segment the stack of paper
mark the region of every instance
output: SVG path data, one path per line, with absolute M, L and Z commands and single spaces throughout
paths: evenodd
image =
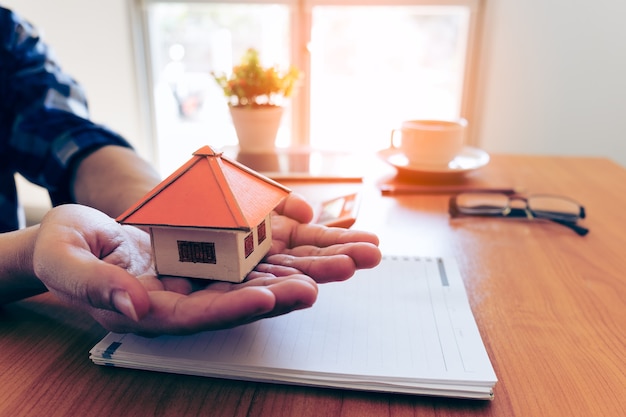
M 318 300 L 312 308 L 226 330 L 205 332 L 189 336 L 164 336 L 153 338 L 110 333 L 91 350 L 91 358 L 95 364 L 222 378 L 378 391 L 483 399 L 493 399 L 493 387 L 497 380 L 476 325 L 456 263 L 451 259 L 407 257 L 385 257 L 379 266 L 370 270 L 360 270 L 348 281 L 320 285 Z

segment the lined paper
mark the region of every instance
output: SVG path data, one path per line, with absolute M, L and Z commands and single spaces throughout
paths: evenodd
M 385 257 L 379 266 L 370 270 L 360 270 L 348 281 L 320 285 L 318 299 L 312 308 L 226 330 L 205 332 L 190 336 L 166 336 L 147 338 L 134 335 L 109 334 L 91 350 L 91 359 L 98 364 L 217 377 L 386 391 L 478 398 L 491 398 L 496 378 L 473 317 L 459 272 L 454 261 L 448 259 L 413 257 Z

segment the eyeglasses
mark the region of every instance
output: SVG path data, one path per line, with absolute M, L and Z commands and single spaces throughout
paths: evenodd
M 509 195 L 501 193 L 477 192 L 464 192 L 451 197 L 449 203 L 449 212 L 452 217 L 475 216 L 520 217 L 525 217 L 529 219 L 545 219 L 566 226 L 583 237 L 590 230 L 577 224 L 579 220 L 585 218 L 585 208 L 575 201 L 566 197 L 550 195 L 530 195 L 525 197 L 518 195 Z

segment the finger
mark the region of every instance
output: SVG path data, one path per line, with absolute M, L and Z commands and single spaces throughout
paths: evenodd
M 285 274 L 280 276 L 267 273 L 260 273 L 253 278 L 247 279 L 240 283 L 233 283 L 217 281 L 210 281 L 202 288 L 197 288 L 197 291 L 200 291 L 216 293 L 224 293 L 236 291 L 242 288 L 249 287 L 271 287 L 277 284 L 280 284 L 286 281 L 301 280 L 316 289 L 317 285 L 313 279 L 303 274 L 298 269 L 283 267 L 277 264 L 275 270 L 285 272 Z M 287 271 L 295 271 L 290 274 L 286 274 Z
M 264 277 L 268 275 L 275 276 L 285 276 L 299 274 L 302 272 L 295 268 L 277 264 L 262 262 L 255 267 L 253 271 L 250 272 L 246 278 L 247 280 L 259 277 Z
M 292 275 L 288 277 L 269 277 L 251 280 L 244 283 L 236 290 L 222 295 L 212 303 L 205 313 L 196 317 L 196 325 L 192 324 L 192 328 L 206 329 L 208 324 L 208 328 L 222 328 L 231 327 L 263 318 L 277 316 L 291 311 L 309 307 L 315 302 L 318 292 L 317 286 L 309 277 L 301 275 Z M 197 304 L 180 317 L 189 317 L 197 311 Z M 264 303 L 272 299 L 272 305 L 262 303 L 260 297 L 261 293 L 265 298 Z M 210 323 L 207 323 L 207 317 L 211 317 Z
M 94 316 L 107 330 L 122 333 L 132 332 L 146 336 L 151 336 L 163 334 L 189 334 L 205 330 L 213 330 L 230 327 L 245 321 L 251 321 L 254 317 L 268 313 L 275 306 L 275 297 L 271 291 L 263 287 L 255 287 L 236 291 L 237 297 L 233 299 L 227 293 L 223 294 L 201 291 L 186 295 L 168 291 L 154 291 L 149 293 L 150 305 L 150 312 L 138 322 L 133 321 L 126 317 L 108 310 L 99 310 Z
M 189 279 L 177 277 L 161 276 L 159 279 L 163 286 L 163 289 L 185 295 L 191 293 L 196 287 L 194 283 Z M 201 283 L 197 283 L 198 286 L 202 285 Z
M 267 258 L 267 261 L 299 270 L 313 279 L 318 283 L 322 283 L 345 280 L 353 276 L 357 268 L 352 258 L 346 255 L 340 254 L 329 256 L 294 256 L 286 254 L 277 254 Z
M 108 312 L 104 312 L 101 321 L 109 325 L 109 330 L 121 332 L 134 332 L 148 335 L 165 334 L 187 334 L 207 330 L 214 330 L 232 327 L 268 317 L 307 307 L 313 304 L 317 296 L 317 286 L 306 276 L 292 276 L 254 280 L 241 284 L 217 283 L 220 285 L 209 285 L 206 290 L 198 291 L 187 296 L 166 291 L 161 291 L 150 293 L 152 309 L 149 315 L 138 324 L 119 316 L 113 316 Z M 225 286 L 230 286 L 232 290 L 224 292 Z
M 59 245 L 57 249 L 63 252 L 63 256 L 51 252 L 47 262 L 39 263 L 35 266 L 36 273 L 54 294 L 63 300 L 85 309 L 89 307 L 108 310 L 118 312 L 135 321 L 146 315 L 149 310 L 149 301 L 147 292 L 140 281 L 120 267 L 99 260 L 90 253 L 79 253 L 70 258 L 66 255 L 76 252 L 74 248 L 64 249 L 64 245 Z
M 337 244 L 352 243 L 362 242 L 378 246 L 379 242 L 377 235 L 364 231 L 332 227 L 328 227 L 316 224 L 300 224 L 290 229 L 287 224 L 288 219 L 278 217 L 276 220 L 276 228 L 278 232 L 275 237 L 289 247 L 294 247 L 304 245 L 311 245 L 321 247 L 325 247 Z M 285 231 L 289 231 L 287 236 L 280 233 Z
M 291 262 L 285 263 L 275 261 L 276 257 L 282 254 L 273 254 L 265 259 L 269 263 L 275 263 L 301 270 L 302 264 L 297 262 L 298 258 L 319 257 L 317 258 L 334 257 L 329 259 L 329 263 L 338 255 L 344 255 L 350 258 L 355 269 L 361 269 L 372 268 L 379 264 L 382 258 L 381 252 L 378 247 L 369 243 L 358 242 L 354 243 L 349 243 L 333 245 L 326 247 L 321 247 L 310 245 L 298 246 L 291 249 L 285 249 L 281 253 L 293 256 L 294 258 Z
M 289 277 L 278 277 L 266 280 L 266 284 L 270 284 L 276 299 L 275 307 L 267 313 L 253 318 L 257 320 L 264 318 L 274 317 L 294 311 L 311 307 L 315 303 L 318 294 L 318 290 L 317 286 L 309 277 L 301 275 L 293 275 Z
M 162 281 L 156 275 L 152 274 L 144 274 L 137 276 L 137 280 L 142 283 L 143 287 L 148 291 L 154 291 L 165 290 L 164 285 Z
M 134 321 L 138 321 L 147 314 L 150 308 L 150 303 L 147 291 L 135 277 L 119 267 L 102 262 L 85 269 L 86 276 L 98 278 L 80 281 L 76 277 L 77 290 L 78 302 L 82 303 L 86 299 L 92 307 L 119 312 Z
M 295 220 L 300 223 L 309 223 L 312 219 L 314 214 L 311 206 L 304 198 L 293 192 L 283 199 L 275 209 L 275 212 Z

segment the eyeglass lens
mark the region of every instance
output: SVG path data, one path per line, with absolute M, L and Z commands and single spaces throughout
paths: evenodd
M 537 215 L 548 217 L 557 217 L 563 220 L 568 220 L 575 221 L 580 217 L 581 209 L 577 203 L 571 200 L 564 198 L 549 196 L 532 196 L 528 198 L 528 206 L 531 211 Z
M 508 207 L 510 199 L 507 195 L 496 193 L 464 193 L 456 196 L 456 202 L 458 207 L 463 213 L 470 214 L 492 214 L 501 213 Z
M 557 217 L 561 219 L 574 221 L 580 217 L 581 207 L 575 202 L 563 197 L 544 195 L 537 195 L 526 198 L 516 197 L 510 197 L 504 194 L 494 193 L 463 193 L 456 197 L 457 205 L 462 212 L 468 214 L 492 214 L 504 212 L 507 208 L 516 207 L 525 208 L 526 205 L 530 211 L 540 216 L 553 217 Z M 516 204 L 516 200 L 519 200 L 519 204 Z

